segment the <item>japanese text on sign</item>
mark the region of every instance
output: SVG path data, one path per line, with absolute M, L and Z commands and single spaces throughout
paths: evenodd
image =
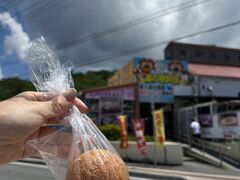
M 181 84 L 181 80 L 179 76 L 172 75 L 168 75 L 154 74 L 150 74 L 146 75 L 143 81 L 147 83 L 158 82 L 165 84 Z
M 163 145 L 165 141 L 165 136 L 164 121 L 163 109 L 159 109 L 161 110 L 157 110 L 153 112 L 154 125 L 155 131 L 155 136 L 156 142 L 157 142 L 161 145 Z

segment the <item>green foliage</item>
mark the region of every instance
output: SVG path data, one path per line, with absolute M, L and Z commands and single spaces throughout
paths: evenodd
M 6 78 L 8 79 L 4 79 L 0 80 L 0 100 L 3 100 L 11 97 L 15 95 L 24 91 L 31 91 L 35 89 L 31 82 L 24 80 L 22 80 L 18 78 Z
M 91 71 L 89 71 L 84 74 L 83 73 L 73 74 L 73 77 L 75 85 L 76 90 L 78 91 L 80 90 L 93 88 L 105 86 L 107 85 L 107 79 L 111 77 L 114 73 L 115 72 L 111 71 L 102 70 L 100 71 L 95 71 L 97 72 Z
M 93 88 L 107 85 L 107 79 L 113 75 L 114 71 L 109 71 L 101 70 L 103 71 L 98 71 L 96 72 L 90 71 L 84 74 L 82 73 L 78 73 L 73 75 L 73 77 L 77 91 L 84 89 Z M 0 80 L 0 100 L 3 100 L 11 97 L 19 93 L 26 91 L 35 91 L 34 87 L 30 81 L 24 80 L 17 78 L 8 78 Z
M 153 137 L 149 135 L 146 135 L 145 138 L 146 142 L 152 142 L 153 141 Z M 135 137 L 133 135 L 129 135 L 128 137 L 128 141 L 135 141 Z
M 153 142 L 154 140 L 153 141 L 153 136 L 149 135 L 146 135 L 145 138 L 147 142 Z
M 120 140 L 120 127 L 118 125 L 110 124 L 106 124 L 108 125 L 103 125 L 98 127 L 100 130 L 105 136 L 108 140 L 113 141 Z
M 128 135 L 128 141 L 135 141 L 135 136 L 133 135 Z
M 120 137 L 121 132 L 120 127 L 118 125 L 108 124 L 107 125 L 103 125 L 98 127 L 103 134 L 105 135 L 108 140 L 113 141 L 119 141 L 121 139 L 121 135 Z M 146 142 L 153 142 L 153 136 L 149 135 L 147 135 L 145 136 Z M 128 141 L 135 141 L 135 136 L 133 135 L 128 135 Z

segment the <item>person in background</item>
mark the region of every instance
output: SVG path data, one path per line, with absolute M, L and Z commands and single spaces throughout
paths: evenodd
M 201 138 L 201 131 L 200 124 L 197 119 L 198 118 L 194 118 L 190 126 L 190 127 L 192 130 L 192 134 L 194 138 Z

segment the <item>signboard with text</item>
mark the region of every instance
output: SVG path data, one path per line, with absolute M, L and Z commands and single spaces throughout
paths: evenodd
M 140 102 L 151 102 L 168 103 L 172 103 L 174 100 L 174 85 L 184 85 L 188 83 L 188 66 L 187 62 L 183 61 L 166 60 L 156 61 L 151 59 L 145 58 L 134 58 L 134 66 L 133 64 L 134 69 L 135 79 L 139 84 Z
M 174 88 L 172 84 L 168 84 L 152 83 L 142 83 L 138 85 L 140 86 L 139 87 L 140 101 L 143 102 L 154 102 L 169 103 L 174 101 L 173 91 L 173 87 Z
M 164 84 L 168 84 L 183 85 L 188 83 L 188 64 L 186 61 L 170 60 L 161 60 L 157 61 L 152 59 L 146 58 L 134 58 L 134 73 L 137 81 L 143 83 L 152 83 L 156 82 Z
M 110 89 L 97 90 L 99 91 L 86 92 L 86 98 L 90 98 L 89 99 L 93 98 L 110 97 L 121 97 L 123 99 L 130 100 L 134 100 L 134 88 L 133 86 L 129 86 L 127 87 L 121 87 L 112 89 L 108 88 Z

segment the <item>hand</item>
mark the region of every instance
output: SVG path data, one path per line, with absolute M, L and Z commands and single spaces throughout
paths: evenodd
M 70 108 L 74 105 L 83 113 L 86 113 L 88 109 L 84 103 L 80 99 L 76 98 L 76 89 L 68 89 L 59 95 L 55 95 L 50 93 L 38 92 L 24 92 L 4 101 L 0 102 L 0 164 L 3 164 L 18 160 L 32 155 L 25 145 L 29 140 L 35 139 L 43 136 L 47 133 L 43 125 L 50 122 L 59 122 L 65 115 L 69 113 Z

